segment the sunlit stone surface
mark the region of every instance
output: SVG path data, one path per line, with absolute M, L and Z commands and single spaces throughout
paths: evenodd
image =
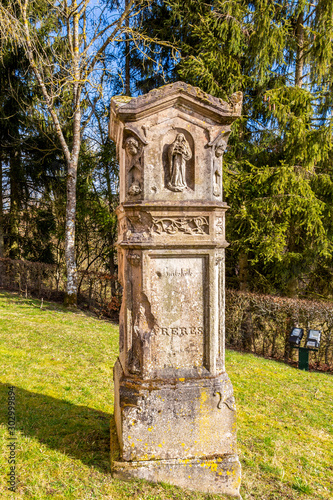
M 224 368 L 224 282 L 225 214 L 227 207 L 223 200 L 222 162 L 232 123 L 241 113 L 241 93 L 233 94 L 227 103 L 181 82 L 176 82 L 136 98 L 115 97 L 111 103 L 110 136 L 116 141 L 120 167 L 120 205 L 118 209 L 119 231 L 118 247 L 119 275 L 124 290 L 120 318 L 120 354 L 114 369 L 116 426 L 121 452 L 121 460 L 112 464 L 114 476 L 125 479 L 138 478 L 167 482 L 198 491 L 225 494 L 238 498 L 241 473 L 236 448 L 236 412 L 232 386 Z

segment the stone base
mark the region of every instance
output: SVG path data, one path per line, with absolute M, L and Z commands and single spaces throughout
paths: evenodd
M 203 459 L 178 459 L 125 462 L 115 461 L 112 465 L 113 477 L 124 480 L 137 479 L 144 479 L 153 482 L 166 482 L 180 487 L 205 493 L 219 494 L 241 499 L 239 491 L 241 479 L 241 468 L 237 456 L 233 455 L 226 455 L 228 456 Z
M 188 379 L 182 378 L 171 381 L 165 380 L 144 381 L 125 376 L 118 360 L 114 368 L 115 396 L 115 419 L 122 460 L 132 462 L 175 459 L 190 459 L 197 457 L 236 456 L 236 412 L 231 382 L 226 373 L 211 378 L 201 379 Z
M 210 378 L 191 379 L 179 378 L 175 380 L 141 380 L 135 377 L 126 376 L 118 359 L 114 369 L 115 395 L 115 420 L 119 444 L 120 459 L 116 459 L 116 450 L 111 450 L 113 463 L 112 468 L 114 476 L 121 479 L 144 479 L 154 482 L 166 482 L 180 487 L 202 492 L 228 495 L 235 498 L 240 498 L 239 491 L 241 476 L 241 469 L 236 450 L 236 413 L 232 385 L 226 373 Z

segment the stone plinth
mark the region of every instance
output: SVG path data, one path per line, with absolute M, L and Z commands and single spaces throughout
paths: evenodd
M 119 230 L 118 247 L 119 276 L 123 287 L 123 299 L 120 316 L 120 354 L 114 369 L 116 426 L 121 452 L 121 461 L 112 463 L 114 476 L 122 478 L 143 478 L 153 481 L 165 481 L 190 489 L 239 497 L 240 467 L 236 450 L 236 412 L 232 386 L 224 367 L 224 252 L 227 245 L 225 238 L 225 212 L 228 207 L 223 201 L 222 176 L 222 158 L 226 148 L 232 122 L 241 114 L 241 93 L 234 94 L 227 103 L 179 81 L 136 98 L 113 98 L 111 104 L 110 135 L 116 142 L 120 166 L 120 205 L 118 209 Z

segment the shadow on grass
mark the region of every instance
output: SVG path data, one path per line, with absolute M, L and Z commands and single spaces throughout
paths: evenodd
M 32 437 L 48 447 L 80 460 L 84 464 L 95 468 L 105 473 L 110 473 L 110 426 L 112 441 L 116 443 L 114 416 L 88 407 L 74 405 L 69 402 L 40 394 L 27 391 L 15 386 L 16 406 L 16 430 L 28 437 Z M 7 426 L 7 404 L 0 404 L 0 422 Z M 9 384 L 0 384 L 0 401 L 7 401 Z

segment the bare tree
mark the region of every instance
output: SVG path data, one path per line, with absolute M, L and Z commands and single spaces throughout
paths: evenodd
M 75 227 L 77 170 L 82 137 L 91 117 L 94 113 L 94 107 L 102 94 L 101 76 L 106 66 L 105 62 L 106 52 L 124 39 L 124 35 L 131 38 L 137 46 L 150 41 L 144 34 L 133 28 L 133 18 L 152 0 L 127 0 L 116 2 L 103 3 L 102 7 L 89 0 L 13 0 L 0 3 L 0 37 L 1 49 L 8 44 L 23 49 L 36 79 L 40 93 L 38 104 L 41 112 L 50 117 L 67 163 L 67 186 L 65 255 L 67 275 L 66 305 L 75 305 L 77 298 L 77 273 L 75 255 Z M 71 126 L 71 134 L 65 134 L 69 121 Z

